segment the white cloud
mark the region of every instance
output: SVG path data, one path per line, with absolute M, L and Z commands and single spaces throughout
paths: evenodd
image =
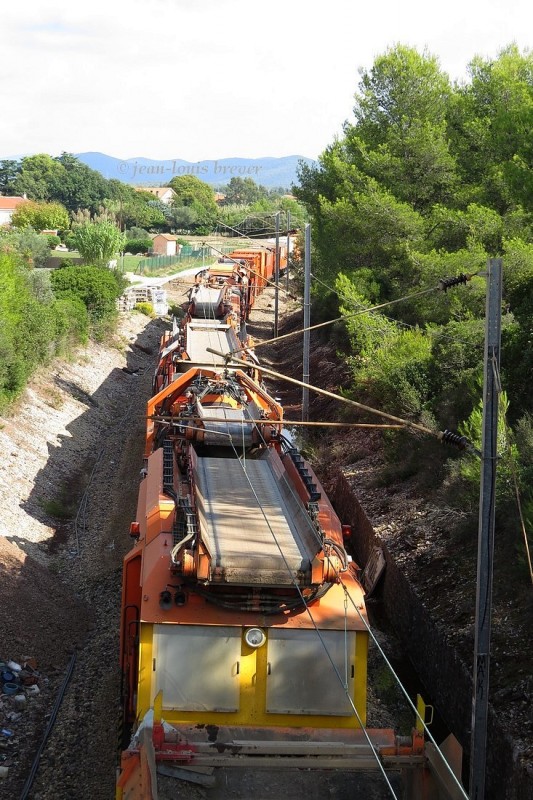
M 334 0 L 317 7 L 300 0 L 272 0 L 266 5 L 243 0 L 138 0 L 129 3 L 100 0 L 79 4 L 64 0 L 30 1 L 4 6 L 0 18 L 3 64 L 0 91 L 0 158 L 20 153 L 98 150 L 124 158 L 135 156 L 191 159 L 297 154 L 315 157 L 340 132 L 343 121 L 350 117 L 360 68 L 369 69 L 376 57 L 398 41 L 435 54 L 452 79 L 465 78 L 467 63 L 477 54 L 494 58 L 501 48 L 514 41 L 523 49 L 527 47 L 533 16 L 529 0 L 453 0 L 439 6 L 418 0 L 384 0 L 375 4 Z

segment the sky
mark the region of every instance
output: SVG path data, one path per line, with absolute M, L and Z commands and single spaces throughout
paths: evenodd
M 513 41 L 523 52 L 531 48 L 533 35 L 533 3 L 529 0 L 450 0 L 441 4 L 424 0 L 327 0 L 321 4 L 296 0 L 168 0 L 89 0 L 21 0 L 2 4 L 0 15 L 0 159 L 43 152 L 53 155 L 97 151 L 123 159 L 140 157 L 190 160 L 297 155 L 315 158 L 342 132 L 343 121 L 352 119 L 353 97 L 358 87 L 361 70 L 369 71 L 377 57 L 400 42 L 437 57 L 441 68 L 454 81 L 468 81 L 468 63 L 477 55 L 491 59 Z

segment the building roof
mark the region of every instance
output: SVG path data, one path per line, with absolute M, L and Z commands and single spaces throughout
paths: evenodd
M 149 192 L 160 198 L 162 197 L 170 191 L 173 194 L 175 194 L 174 190 L 170 187 L 151 187 L 139 186 L 134 188 L 138 191 L 142 191 Z
M 28 198 L 17 196 L 8 197 L 4 196 L 0 196 L 0 209 L 14 209 L 22 203 L 26 202 Z
M 178 237 L 168 234 L 157 234 L 154 238 L 154 239 L 159 238 L 163 238 L 169 241 L 177 241 Z

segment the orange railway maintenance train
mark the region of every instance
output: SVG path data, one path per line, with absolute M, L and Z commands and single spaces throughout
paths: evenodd
M 244 326 L 254 299 L 269 279 L 264 249 L 235 251 L 230 257 L 197 275 L 181 325 L 164 335 L 147 411 L 146 440 L 136 519 L 131 523 L 132 548 L 124 559 L 120 651 L 124 721 L 134 735 L 122 754 L 115 797 L 125 800 L 156 800 L 158 772 L 184 778 L 184 768 L 204 774 L 206 766 L 306 766 L 376 769 L 376 752 L 382 763 L 422 759 L 420 734 L 400 745 L 391 730 L 366 730 L 367 632 L 364 594 L 344 544 L 349 531 L 341 524 L 313 469 L 283 433 L 283 409 L 261 384 L 261 369 L 249 347 Z M 230 354 L 238 351 L 248 366 L 232 366 Z

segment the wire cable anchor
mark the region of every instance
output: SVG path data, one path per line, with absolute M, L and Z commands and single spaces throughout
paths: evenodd
M 466 436 L 458 434 L 446 429 L 438 433 L 438 437 L 442 443 L 450 445 L 462 451 L 467 451 L 480 457 L 481 457 L 481 452 L 470 442 Z
M 473 277 L 464 273 L 460 273 L 458 276 L 445 278 L 440 278 L 438 288 L 445 293 L 446 293 L 448 289 L 458 285 L 465 284 Z

